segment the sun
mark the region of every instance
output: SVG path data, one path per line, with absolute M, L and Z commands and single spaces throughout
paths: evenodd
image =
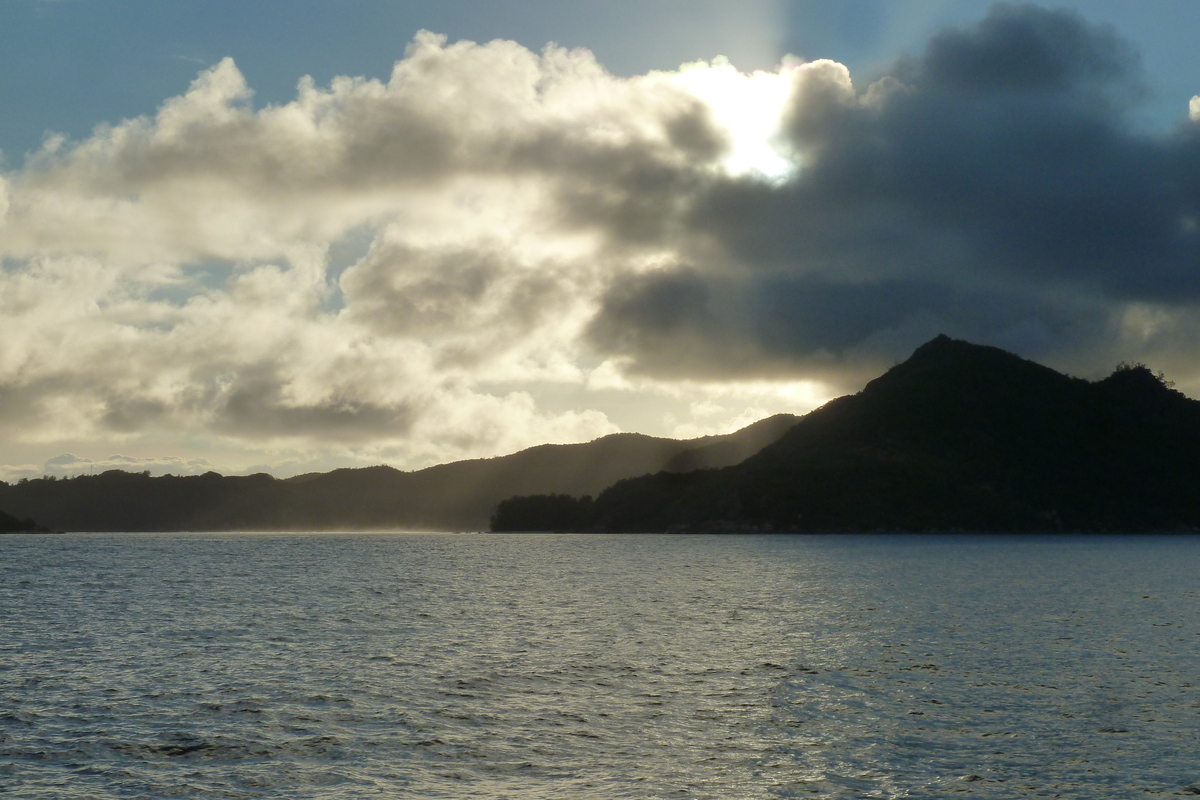
M 719 56 L 710 62 L 698 61 L 682 65 L 679 71 L 672 74 L 671 80 L 707 104 L 716 120 L 725 130 L 731 141 L 731 145 L 722 165 L 729 174 L 757 176 L 773 181 L 785 180 L 796 172 L 798 165 L 786 152 L 782 144 L 781 126 L 793 88 L 792 67 L 786 64 L 772 72 L 758 70 L 748 74 L 741 72 L 724 57 Z

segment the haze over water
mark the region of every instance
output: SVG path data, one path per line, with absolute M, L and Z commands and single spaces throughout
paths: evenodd
M 0 794 L 16 798 L 240 797 L 383 798 L 528 798 L 1027 797 L 1041 793 L 1074 798 L 1176 796 L 1200 785 L 1194 745 L 1200 738 L 1200 539 L 1193 537 L 242 535 L 91 535 L 3 537 L 0 564 Z

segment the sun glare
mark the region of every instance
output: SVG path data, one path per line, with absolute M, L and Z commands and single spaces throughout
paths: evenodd
M 781 144 L 781 122 L 792 84 L 788 69 L 784 67 L 774 72 L 756 71 L 749 74 L 740 72 L 725 57 L 718 57 L 711 62 L 699 61 L 683 65 L 672 77 L 673 81 L 704 101 L 712 110 L 717 122 L 725 128 L 731 139 L 731 147 L 723 165 L 731 175 L 756 175 L 772 180 L 784 180 L 796 171 L 797 164 L 784 153 Z

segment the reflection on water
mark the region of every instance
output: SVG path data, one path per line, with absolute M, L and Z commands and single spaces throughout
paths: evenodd
M 0 786 L 10 797 L 631 798 L 911 797 L 1160 796 L 1200 793 L 1200 769 L 1193 754 L 1200 729 L 1200 594 L 1194 587 L 1200 539 L 1153 538 L 317 535 L 5 536 L 0 547 Z

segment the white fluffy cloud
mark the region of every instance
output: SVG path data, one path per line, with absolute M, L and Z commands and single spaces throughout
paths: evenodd
M 302 79 L 296 100 L 280 107 L 252 108 L 252 93 L 230 58 L 201 74 L 186 94 L 165 102 L 156 116 L 99 128 L 91 139 L 75 145 L 52 139 L 14 182 L 4 251 L 15 256 L 83 249 L 120 262 L 271 259 L 283 257 L 298 241 L 324 245 L 363 222 L 410 218 L 410 227 L 452 211 L 468 235 L 490 220 L 470 221 L 470 206 L 507 194 L 526 209 L 566 182 L 597 184 L 588 191 L 612 193 L 629 181 L 673 181 L 713 150 L 703 104 L 662 78 L 613 79 L 587 53 L 548 49 L 541 57 L 511 42 L 444 44 L 440 37 L 423 32 L 387 81 L 338 78 L 326 89 Z
M 579 441 L 619 429 L 597 403 L 540 404 L 538 387 L 583 386 L 598 362 L 580 335 L 615 276 L 671 260 L 680 217 L 695 190 L 731 165 L 769 153 L 768 130 L 730 131 L 712 109 L 737 96 L 737 85 L 786 84 L 783 75 L 740 76 L 724 61 L 628 79 L 613 78 L 586 52 L 548 48 L 539 55 L 511 42 L 453 43 L 422 32 L 386 81 L 340 77 L 325 88 L 303 78 L 292 103 L 255 108 L 252 90 L 230 58 L 201 73 L 186 93 L 165 101 L 155 116 L 100 126 L 83 142 L 51 138 L 21 171 L 0 177 L 0 431 L 25 454 L 91 441 L 93 448 L 163 446 L 185 454 L 196 445 L 238 455 L 242 463 L 327 465 L 385 460 L 402 466 L 509 451 L 544 441 Z M 143 454 L 144 463 L 184 463 Z

